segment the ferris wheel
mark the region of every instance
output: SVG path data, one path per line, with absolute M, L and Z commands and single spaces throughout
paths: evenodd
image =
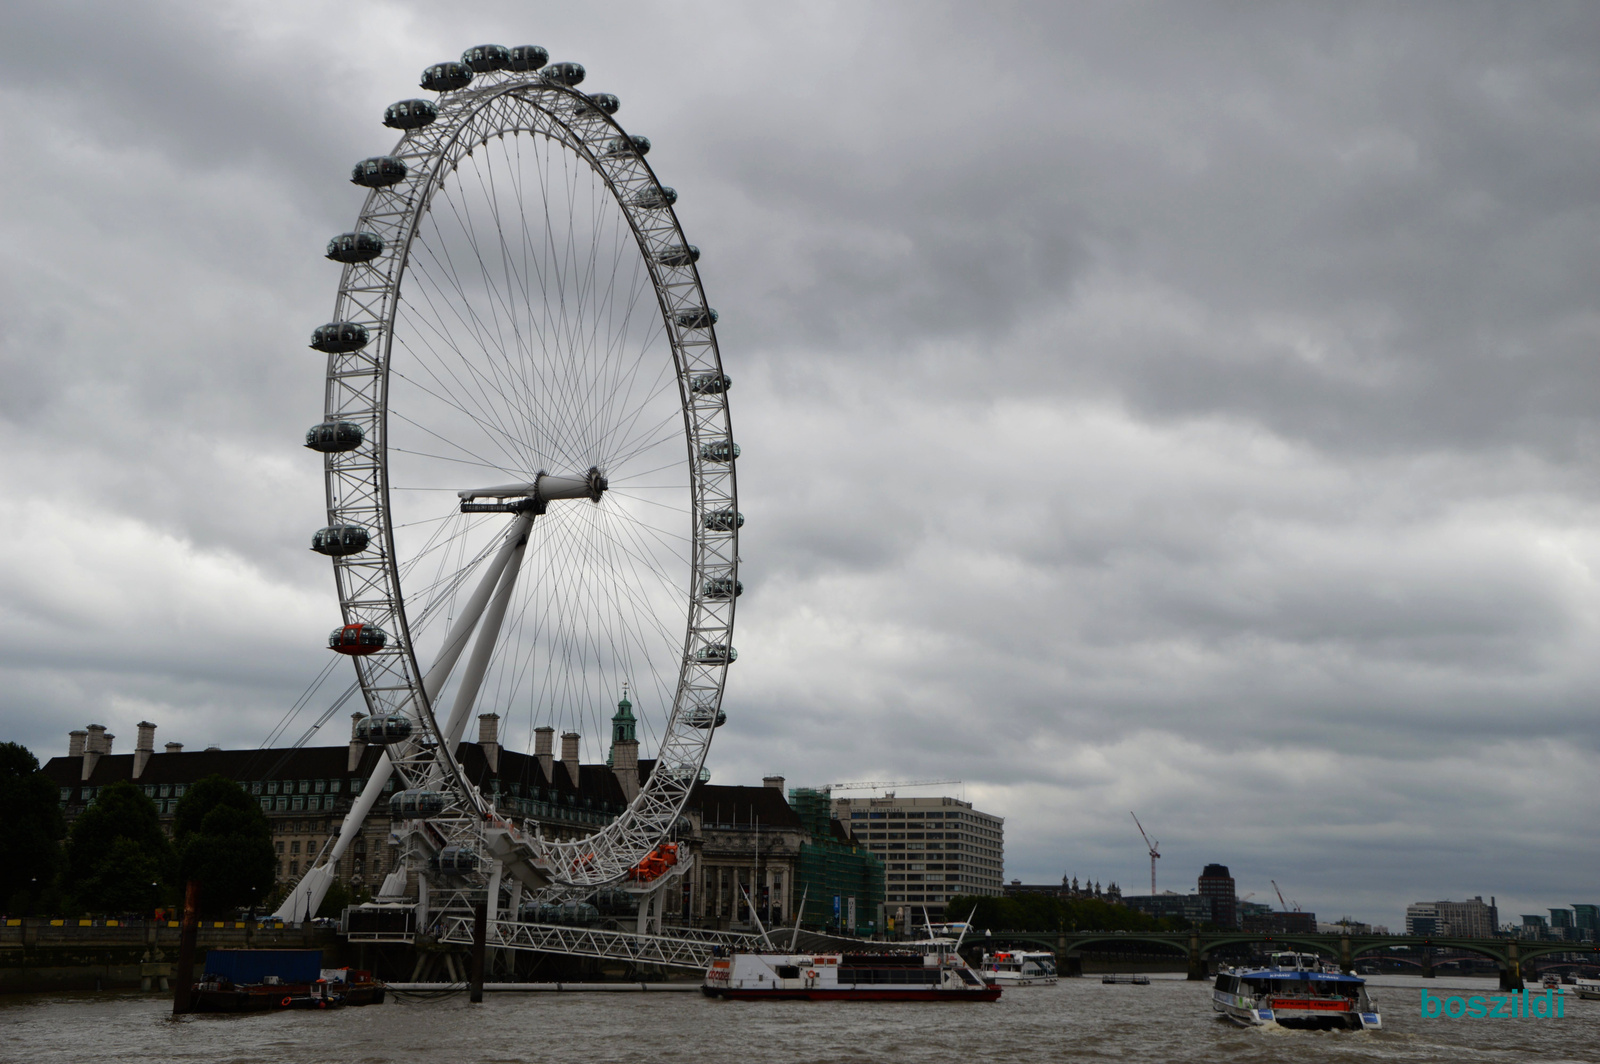
M 532 889 L 579 891 L 618 881 L 655 848 L 676 823 L 724 712 L 721 707 L 737 599 L 739 514 L 728 388 L 696 260 L 674 214 L 675 190 L 660 183 L 646 159 L 651 141 L 621 128 L 615 95 L 580 91 L 585 69 L 534 46 L 481 45 L 424 71 L 420 85 L 436 96 L 389 106 L 383 123 L 402 132 L 392 152 L 358 162 L 351 181 L 369 190 L 354 228 L 329 242 L 327 257 L 343 265 L 333 320 L 315 329 L 311 346 L 327 355 L 324 419 L 307 433 L 306 445 L 324 454 L 328 521 L 312 547 L 332 559 L 344 619 L 328 646 L 353 658 L 368 711 L 356 733 L 385 751 L 338 837 L 279 912 L 297 920 L 317 908 L 339 858 L 394 775 L 389 801 L 411 870 L 465 894 L 506 873 Z M 621 692 L 628 692 L 655 764 L 621 813 L 584 838 L 550 839 L 469 782 L 455 755 L 471 716 L 494 712 L 513 724 L 598 740 Z M 404 867 L 386 881 L 385 894 L 405 883 Z

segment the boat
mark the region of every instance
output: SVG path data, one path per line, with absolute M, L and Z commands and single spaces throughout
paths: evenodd
M 310 983 L 285 983 L 269 977 L 269 981 L 257 984 L 236 984 L 225 978 L 212 976 L 194 985 L 190 1000 L 190 1012 L 249 1012 L 288 1009 L 324 1009 L 345 1007 L 344 996 L 333 993 L 332 984 L 320 979 Z
M 981 976 L 987 981 L 1006 987 L 1039 986 L 1050 986 L 1057 984 L 1057 974 L 1055 966 L 1055 955 L 1050 952 L 1032 952 L 1014 950 L 983 954 Z
M 1102 984 L 1150 985 L 1150 976 L 1139 974 L 1115 974 L 1109 973 L 1102 976 Z
M 1212 1007 L 1238 1026 L 1275 1026 L 1294 1029 L 1331 1030 L 1370 1030 L 1382 1028 L 1379 1010 L 1367 993 L 1364 978 L 1328 970 L 1315 955 L 1294 953 L 1273 953 L 1265 966 L 1223 969 L 1217 976 L 1212 995 Z
M 1002 987 L 987 983 L 954 951 L 885 950 L 878 952 L 848 952 L 832 953 L 734 952 L 719 946 L 715 950 L 701 989 L 706 996 L 737 1000 L 919 1001 L 998 1001 Z
M 1572 985 L 1574 993 L 1580 998 L 1588 1000 L 1600 1000 L 1600 980 L 1594 979 L 1576 978 Z

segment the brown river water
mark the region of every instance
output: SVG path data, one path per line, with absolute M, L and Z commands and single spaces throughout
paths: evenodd
M 1007 1062 L 1074 1061 L 1268 1063 L 1284 1062 L 1594 1062 L 1600 1064 L 1600 1002 L 1568 998 L 1563 1019 L 1427 1019 L 1418 1014 L 1422 979 L 1376 975 L 1369 982 L 1387 1025 L 1383 1032 L 1325 1033 L 1238 1029 L 1216 1018 L 1209 1005 L 1209 985 L 1156 974 L 1149 986 L 1103 985 L 1096 976 L 1063 980 L 1054 988 L 1013 988 L 994 1004 L 846 1003 L 743 1003 L 704 999 L 698 993 L 574 994 L 491 993 L 476 1007 L 461 994 L 330 1012 L 170 1017 L 170 999 L 136 993 L 0 996 L 0 1061 L 51 1064 L 58 1062 L 336 1062 L 340 1064 L 476 1064 L 480 1062 L 836 1062 Z M 1434 995 L 1498 995 L 1492 980 L 1438 978 L 1425 984 Z

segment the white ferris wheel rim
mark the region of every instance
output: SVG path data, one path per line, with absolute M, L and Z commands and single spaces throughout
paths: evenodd
M 418 727 L 410 741 L 390 749 L 395 770 L 405 788 L 442 787 L 451 795 L 457 842 L 482 831 L 483 822 L 518 835 L 519 827 L 466 779 L 435 713 L 435 692 L 425 691 L 404 586 L 390 470 L 390 395 L 397 321 L 422 220 L 465 156 L 495 138 L 533 133 L 558 144 L 600 177 L 631 231 L 656 301 L 676 381 L 689 483 L 689 587 L 685 589 L 686 625 L 671 702 L 652 773 L 619 817 L 581 841 L 560 843 L 524 838 L 542 877 L 560 886 L 593 887 L 616 881 L 655 847 L 674 825 L 702 767 L 714 728 L 691 724 L 692 714 L 719 713 L 731 653 L 735 595 L 707 595 L 707 586 L 737 587 L 739 522 L 718 518 L 738 514 L 734 461 L 706 461 L 707 445 L 733 445 L 725 386 L 701 390 L 694 381 L 726 380 L 694 259 L 672 253 L 689 246 L 662 186 L 641 154 L 609 154 L 605 146 L 629 135 L 590 96 L 545 75 L 501 70 L 477 75 L 471 86 L 441 94 L 436 121 L 403 134 L 391 156 L 407 166 L 403 180 L 370 191 L 354 230 L 382 237 L 385 251 L 369 261 L 344 265 L 333 320 L 365 327 L 371 341 L 358 350 L 328 355 L 324 418 L 357 423 L 367 435 L 359 450 L 327 453 L 325 464 L 329 525 L 362 525 L 377 533 L 378 551 L 333 559 L 344 622 L 382 627 L 393 641 L 378 653 L 354 659 L 371 716 L 404 715 Z

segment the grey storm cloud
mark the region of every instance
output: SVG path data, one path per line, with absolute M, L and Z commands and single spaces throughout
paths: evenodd
M 538 42 L 589 67 L 588 88 L 618 92 L 628 129 L 649 135 L 716 306 L 741 446 L 744 582 L 729 715 L 710 760 L 720 780 L 960 777 L 969 800 L 1008 817 L 1007 874 L 1038 881 L 1066 873 L 1139 886 L 1147 870 L 1130 807 L 1164 840 L 1164 888 L 1220 860 L 1259 898 L 1271 876 L 1317 912 L 1395 922 L 1409 900 L 1496 893 L 1504 911 L 1596 899 L 1594 854 L 1574 845 L 1595 763 L 1600 322 L 1592 292 L 1600 256 L 1600 16 L 1586 4 L 1463 5 L 997 4 L 652 5 L 467 4 L 449 10 L 401 3 L 11 4 L 0 18 L 0 530 L 0 718 L 6 734 L 49 756 L 91 718 L 126 736 L 145 717 L 183 741 L 258 745 L 326 661 L 319 641 L 338 609 L 325 565 L 303 548 L 323 509 L 319 471 L 296 444 L 321 407 L 321 362 L 304 345 L 331 307 L 336 279 L 319 248 L 356 216 L 347 167 L 393 142 L 377 121 L 385 104 L 412 95 L 420 67 L 481 41 Z

